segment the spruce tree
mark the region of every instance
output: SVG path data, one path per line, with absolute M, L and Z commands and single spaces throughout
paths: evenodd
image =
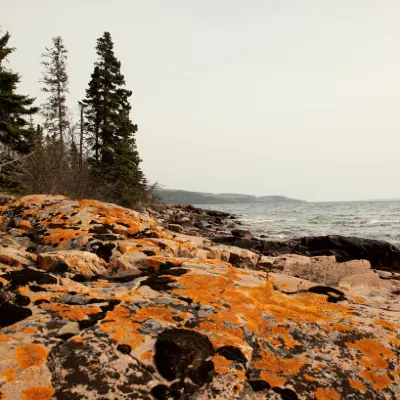
M 91 161 L 94 170 L 103 177 L 104 181 L 105 194 L 110 201 L 114 201 L 126 206 L 132 205 L 144 194 L 146 187 L 146 181 L 144 175 L 139 166 L 141 161 L 137 152 L 135 136 L 138 127 L 133 124 L 130 118 L 131 107 L 129 102 L 132 92 L 125 88 L 125 80 L 120 70 L 121 64 L 114 55 L 113 44 L 110 33 L 106 32 L 98 39 L 96 49 L 98 57 L 84 102 L 86 106 L 85 111 L 87 122 L 87 130 L 89 134 L 93 153 Z
M 66 96 L 68 92 L 68 77 L 66 69 L 67 63 L 67 51 L 63 43 L 62 37 L 53 37 L 53 46 L 50 48 L 46 48 L 46 52 L 42 54 L 43 59 L 42 63 L 44 67 L 43 77 L 41 81 L 43 84 L 42 91 L 48 94 L 46 101 L 42 106 L 42 113 L 45 119 L 44 128 L 53 138 L 58 140 L 62 148 L 63 148 L 68 125 L 68 111 L 66 103 Z
M 10 35 L 7 31 L 3 36 L 0 36 L 0 141 L 1 145 L 0 162 L 0 185 L 2 189 L 11 190 L 19 189 L 19 182 L 15 179 L 16 162 L 23 154 L 27 154 L 31 151 L 35 141 L 35 130 L 26 118 L 38 111 L 38 108 L 32 106 L 35 99 L 29 96 L 21 95 L 16 93 L 17 86 L 20 81 L 20 76 L 6 67 L 7 58 L 15 49 L 8 45 Z

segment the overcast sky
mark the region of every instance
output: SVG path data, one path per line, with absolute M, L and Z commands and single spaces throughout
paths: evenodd
M 12 35 L 11 44 L 18 49 L 10 58 L 10 66 L 23 76 L 19 91 L 43 99 L 39 82 L 41 74 L 40 56 L 53 36 L 61 35 L 69 52 L 68 69 L 70 80 L 69 104 L 73 108 L 84 95 L 93 68 L 96 40 L 106 30 L 111 32 L 128 86 L 132 91 L 132 119 L 138 126 L 137 140 L 143 169 L 150 181 L 156 181 L 168 188 L 213 192 L 231 192 L 260 195 L 282 195 L 314 201 L 383 198 L 400 198 L 400 0 L 80 0 L 0 0 L 0 25 Z

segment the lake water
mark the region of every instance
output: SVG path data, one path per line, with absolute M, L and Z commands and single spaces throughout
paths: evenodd
M 268 240 L 284 239 L 315 235 L 321 235 L 336 234 L 384 240 L 400 246 L 400 201 L 383 201 L 378 202 L 340 202 L 318 203 L 278 203 L 272 204 L 262 203 L 202 205 L 199 207 L 235 213 L 239 216 L 244 228 L 248 229 L 257 236 L 266 235 Z

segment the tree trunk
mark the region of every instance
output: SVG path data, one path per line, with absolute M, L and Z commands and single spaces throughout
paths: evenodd
M 63 118 L 62 113 L 61 94 L 61 87 L 60 82 L 58 79 L 57 86 L 57 91 L 58 109 L 59 129 L 60 143 L 60 147 L 61 157 L 63 157 L 64 144 L 63 137 Z
M 80 134 L 79 161 L 79 168 L 80 172 L 82 170 L 83 162 L 83 140 L 84 128 L 84 124 L 83 107 L 84 109 L 83 103 L 79 103 L 81 108 L 80 119 Z

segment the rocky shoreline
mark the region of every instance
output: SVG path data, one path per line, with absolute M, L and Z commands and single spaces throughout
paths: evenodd
M 355 260 L 368 260 L 375 269 L 400 273 L 400 250 L 388 242 L 362 238 L 335 235 L 306 237 L 280 241 L 273 241 L 255 237 L 250 231 L 241 229 L 241 225 L 238 216 L 234 214 L 199 208 L 189 205 L 157 205 L 142 210 L 159 222 L 161 226 L 175 232 L 192 236 L 199 236 L 211 239 L 214 243 L 237 247 L 248 250 L 264 256 L 277 256 L 287 254 L 294 254 L 311 257 L 324 256 L 333 256 L 339 262 L 343 262 Z
M 400 322 L 398 250 L 384 242 L 334 236 L 278 242 L 266 242 L 241 229 L 234 215 L 186 206 L 157 206 L 142 208 L 139 212 L 91 200 L 74 201 L 60 196 L 30 196 L 4 203 L 0 211 L 0 400 L 95 399 L 304 399 L 329 400 L 352 399 L 394 399 L 400 397 Z

